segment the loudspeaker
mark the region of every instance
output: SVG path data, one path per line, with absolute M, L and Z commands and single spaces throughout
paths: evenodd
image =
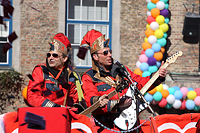
M 194 13 L 188 12 L 185 16 L 183 29 L 182 33 L 184 36 L 183 38 L 184 42 L 189 43 L 194 43 L 192 44 L 198 43 L 199 39 L 199 30 L 200 20 L 200 16 Z

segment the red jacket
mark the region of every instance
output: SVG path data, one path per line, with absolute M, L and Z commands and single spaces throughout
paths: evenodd
M 76 85 L 74 84 L 75 80 L 75 78 L 72 73 L 69 72 L 69 75 L 68 88 L 63 88 L 61 84 L 59 83 L 58 82 L 58 86 L 54 83 L 55 79 L 49 75 L 49 72 L 45 65 L 39 65 L 35 67 L 32 73 L 32 78 L 33 76 L 34 81 L 30 80 L 28 85 L 27 94 L 27 101 L 31 106 L 38 107 L 53 107 L 57 105 L 63 105 L 66 94 L 67 94 L 67 104 L 65 105 L 71 106 L 75 103 L 78 103 L 78 94 L 76 90 Z
M 114 88 L 102 81 L 94 77 L 94 76 L 96 73 L 96 71 L 95 71 L 91 68 L 83 74 L 82 79 L 83 84 L 82 87 L 84 94 L 85 99 L 88 107 L 91 106 L 92 102 L 92 98 L 95 96 L 101 96 L 105 94 L 108 94 L 114 90 L 116 88 Z M 146 77 L 142 77 L 133 73 L 130 69 L 126 67 L 127 70 L 131 76 L 131 78 L 135 80 L 138 83 L 137 86 L 139 90 L 149 81 L 150 77 L 151 76 Z M 107 107 L 102 108 L 98 108 L 97 110 L 92 113 L 94 114 L 98 114 L 107 113 L 111 111 L 109 105 L 109 104 L 105 106 Z M 115 100 L 119 99 L 118 94 L 116 94 L 109 100 Z M 126 93 L 128 89 L 129 88 L 124 88 L 126 89 L 122 90 L 122 93 L 120 93 L 120 97 Z

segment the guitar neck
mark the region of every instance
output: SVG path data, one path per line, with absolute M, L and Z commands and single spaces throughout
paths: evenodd
M 80 114 L 85 115 L 87 115 L 97 109 L 100 105 L 99 99 L 98 101 L 97 101 L 89 107 L 80 113 Z M 115 90 L 114 90 L 108 94 L 108 99 L 109 99 L 115 95 L 116 93 L 117 95 L 117 91 Z
M 159 69 L 153 76 L 145 85 L 140 91 L 142 94 L 143 96 L 145 93 L 156 80 L 159 76 Z M 166 68 L 169 64 L 168 63 L 164 63 L 162 67 L 160 68 Z

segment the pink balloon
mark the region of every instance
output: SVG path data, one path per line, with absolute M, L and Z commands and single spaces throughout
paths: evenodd
M 187 101 L 183 100 L 180 108 L 178 108 L 182 110 L 186 109 L 186 102 Z
M 183 98 L 185 98 L 186 97 L 188 92 L 188 88 L 186 87 L 181 87 L 180 90 L 183 94 Z
M 147 62 L 148 58 L 145 54 L 143 54 L 139 56 L 139 60 L 141 63 L 146 62 Z
M 165 98 L 161 98 L 163 99 L 157 104 L 161 107 L 164 108 L 167 104 L 167 100 Z
M 194 101 L 197 106 L 200 106 L 200 96 L 196 96 L 196 99 L 195 97 Z
M 200 96 L 200 88 L 197 88 L 194 90 L 197 94 L 197 96 Z

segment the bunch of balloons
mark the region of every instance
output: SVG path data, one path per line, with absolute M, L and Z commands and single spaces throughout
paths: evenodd
M 145 92 L 144 98 L 152 104 L 157 104 L 161 107 L 164 108 L 164 107 L 168 109 L 172 108 L 184 110 L 185 109 L 197 111 L 200 110 L 200 88 L 192 89 L 194 88 L 188 87 L 190 88 L 184 87 L 179 88 L 178 86 L 170 87 L 169 87 L 165 84 L 160 84 L 160 85 L 151 90 L 146 93 Z
M 145 34 L 146 36 L 142 45 L 143 51 L 142 51 L 138 61 L 137 60 L 136 67 L 137 67 L 134 71 L 134 73 L 144 77 L 148 76 L 157 71 L 161 64 L 161 60 L 163 59 L 163 54 L 165 51 L 164 45 L 165 46 L 167 42 L 167 40 L 166 39 L 168 35 L 167 35 L 166 31 L 167 32 L 169 28 L 168 24 L 169 22 L 169 18 L 167 17 L 169 14 L 168 7 L 169 5 L 167 4 L 168 0 L 147 0 L 148 4 L 147 5 L 148 10 L 147 13 L 147 22 Z

